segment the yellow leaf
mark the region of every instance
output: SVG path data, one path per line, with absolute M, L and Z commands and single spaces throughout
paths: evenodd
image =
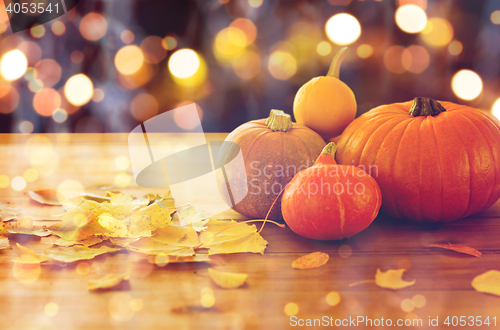
M 208 222 L 203 211 L 197 212 L 194 206 L 188 206 L 179 209 L 174 215 L 172 221 L 172 226 L 183 226 L 192 225 L 194 229 L 198 232 L 204 230 L 207 222 Z
M 207 230 L 201 233 L 199 241 L 203 243 L 201 247 L 209 249 L 209 255 L 216 254 L 240 253 L 249 252 L 263 254 L 268 242 L 258 233 L 255 225 L 249 225 L 245 223 L 239 223 L 235 221 L 219 221 L 211 218 L 207 223 Z
M 0 250 L 6 249 L 10 248 L 9 239 L 6 237 L 0 237 Z
M 115 218 L 109 213 L 103 213 L 97 217 L 99 224 L 108 231 L 107 236 L 118 237 L 128 237 L 128 232 L 127 225 L 122 221 Z
M 0 204 L 0 221 L 8 221 L 17 218 L 18 215 L 21 214 L 21 208 L 18 206 L 9 204 L 1 203 Z
M 102 246 L 98 249 L 96 248 L 92 248 L 78 245 L 71 247 L 64 247 L 52 248 L 44 252 L 44 255 L 52 259 L 62 262 L 69 263 L 81 260 L 87 260 L 92 259 L 97 256 L 105 253 L 117 251 L 121 249 L 115 248 L 111 248 L 106 246 Z
M 54 206 L 58 206 L 63 205 L 64 202 L 66 202 L 67 198 L 62 194 L 56 190 L 50 189 L 44 189 L 46 190 L 29 191 L 28 194 L 31 199 L 41 204 Z
M 37 254 L 32 250 L 23 246 L 18 243 L 16 243 L 16 251 L 19 257 L 13 260 L 18 263 L 33 264 L 42 262 L 48 260 L 47 257 L 43 256 Z
M 55 224 L 49 227 L 52 233 L 68 241 L 74 241 L 83 240 L 94 235 L 102 235 L 107 234 L 110 232 L 103 227 L 102 227 L 92 210 L 99 212 L 103 211 L 98 209 L 100 206 L 93 205 L 95 204 L 99 205 L 98 203 L 91 201 L 85 201 L 83 204 L 62 215 L 63 221 Z
M 120 238 L 110 237 L 109 240 L 112 244 L 119 246 L 124 247 L 128 246 L 129 244 L 138 240 L 140 238 L 135 237 L 129 238 Z
M 117 275 L 113 274 L 109 274 L 97 280 L 89 280 L 88 285 L 88 291 L 108 290 L 119 289 L 130 280 L 130 274 Z
M 237 288 L 244 284 L 249 274 L 241 273 L 234 273 L 218 271 L 210 267 L 208 270 L 209 275 L 214 282 L 221 287 L 227 289 L 232 289 Z
M 329 259 L 329 255 L 325 253 L 319 252 L 314 252 L 307 255 L 301 257 L 297 259 L 292 262 L 292 267 L 296 269 L 309 269 L 321 267 L 327 263 Z
M 391 289 L 395 290 L 404 288 L 415 284 L 416 280 L 410 282 L 402 280 L 402 276 L 406 269 L 390 269 L 386 272 L 382 272 L 378 268 L 375 277 L 375 282 L 379 287 Z
M 490 270 L 477 276 L 473 279 L 471 284 L 476 291 L 495 295 L 500 296 L 500 271 L 494 270 Z
M 54 241 L 54 245 L 63 246 L 67 247 L 75 245 L 81 245 L 89 247 L 100 243 L 104 241 L 104 239 L 100 237 L 94 236 L 78 241 L 70 241 L 60 238 L 55 242 Z
M 4 223 L 4 227 L 7 232 L 11 234 L 18 234 L 31 235 L 36 236 L 43 237 L 51 235 L 51 231 L 47 230 L 45 227 L 33 226 L 33 218 L 25 217 L 15 221 Z

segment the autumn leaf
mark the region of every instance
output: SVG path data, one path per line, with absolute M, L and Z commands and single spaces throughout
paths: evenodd
M 255 225 L 249 225 L 242 222 L 240 223 L 232 220 L 230 221 L 219 221 L 211 218 L 207 223 L 207 229 L 200 234 L 201 248 L 209 248 L 209 255 L 216 254 L 241 253 L 248 252 L 263 254 L 268 242 L 258 233 Z
M 121 289 L 124 285 L 129 283 L 130 278 L 129 274 L 118 275 L 114 274 L 109 274 L 97 280 L 89 280 L 88 285 L 88 290 L 91 291 L 112 290 Z
M 54 246 L 55 245 L 67 247 L 75 245 L 82 245 L 87 247 L 95 245 L 100 243 L 104 241 L 104 238 L 96 236 L 92 236 L 85 239 L 78 241 L 69 241 L 61 238 L 54 242 Z
M 395 290 L 404 288 L 415 284 L 416 280 L 410 282 L 402 280 L 402 276 L 406 269 L 390 269 L 385 272 L 380 271 L 378 268 L 375 277 L 375 282 L 379 287 L 391 289 Z
M 99 255 L 120 250 L 119 248 L 111 248 L 106 246 L 102 246 L 99 248 L 92 248 L 79 245 L 76 245 L 72 247 L 62 247 L 52 248 L 44 252 L 44 255 L 52 259 L 63 262 L 69 263 L 81 260 L 89 260 Z
M 17 218 L 18 215 L 21 214 L 21 208 L 18 206 L 4 203 L 0 203 L 0 221 L 9 221 L 13 219 Z
M 101 211 L 99 208 L 98 203 L 90 201 L 86 201 L 80 206 L 62 215 L 63 221 L 55 224 L 49 227 L 52 233 L 66 240 L 71 241 L 83 240 L 94 235 L 101 235 L 105 233 L 110 233 L 100 224 L 93 211 Z
M 237 288 L 244 284 L 249 274 L 241 273 L 232 273 L 228 272 L 218 271 L 210 267 L 208 270 L 209 275 L 214 282 L 219 286 L 226 289 L 232 289 Z
M 189 206 L 178 209 L 174 215 L 172 219 L 172 226 L 179 226 L 183 227 L 188 225 L 192 225 L 195 230 L 199 232 L 206 228 L 206 223 L 208 222 L 203 211 L 197 212 L 194 206 Z
M 7 249 L 11 248 L 10 247 L 9 239 L 6 237 L 0 237 L 0 250 Z
M 196 255 L 184 257 L 186 256 L 171 256 L 165 255 L 166 259 L 167 259 L 164 263 L 164 264 L 177 263 L 193 263 L 202 262 L 211 263 L 224 264 L 220 262 L 215 262 L 207 255 L 209 254 L 194 254 Z
M 16 243 L 16 251 L 18 256 L 19 257 L 13 260 L 18 263 L 31 264 L 39 263 L 48 260 L 48 258 L 42 255 L 37 254 L 32 250 L 23 246 L 18 243 Z
M 446 249 L 455 251 L 461 253 L 468 254 L 474 256 L 479 257 L 483 256 L 481 252 L 473 248 L 466 246 L 458 244 L 431 244 L 426 246 L 431 247 L 433 247 Z
M 3 224 L 4 229 L 10 234 L 18 234 L 31 235 L 36 236 L 43 237 L 51 235 L 51 231 L 48 230 L 44 227 L 34 226 L 33 219 L 28 217 L 24 217 L 16 221 L 7 222 Z
M 56 190 L 50 189 L 44 189 L 46 190 L 29 191 L 28 196 L 33 200 L 41 204 L 53 206 L 61 206 L 68 200 L 65 196 Z
M 292 262 L 292 267 L 296 269 L 309 269 L 321 267 L 327 263 L 329 259 L 329 255 L 325 253 L 319 252 L 314 252 L 307 255 L 301 257 L 297 259 Z
M 477 276 L 472 280 L 471 284 L 474 289 L 479 292 L 487 293 L 495 295 L 500 296 L 500 271 L 494 270 L 490 270 Z
M 142 238 L 135 242 L 129 244 L 127 248 L 141 253 L 155 255 L 162 254 L 176 256 L 191 256 L 195 254 L 194 247 L 199 244 L 197 232 L 190 226 L 185 228 L 177 228 L 169 226 L 164 228 L 157 229 L 152 237 L 146 238 Z
M 125 247 L 129 245 L 131 243 L 136 241 L 140 239 L 139 237 L 129 237 L 125 238 L 113 237 L 109 237 L 108 239 L 110 243 L 121 247 Z

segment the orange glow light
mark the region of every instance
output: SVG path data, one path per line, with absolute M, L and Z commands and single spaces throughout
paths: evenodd
M 145 61 L 149 63 L 155 64 L 159 63 L 166 57 L 167 51 L 163 48 L 162 43 L 162 39 L 157 36 L 149 36 L 142 41 L 140 47 L 143 52 Z
M 138 95 L 132 100 L 131 104 L 131 108 L 130 110 L 133 117 L 137 120 L 142 122 L 147 120 L 153 117 L 158 114 L 159 106 L 158 102 L 155 97 L 147 93 L 143 93 Z
M 128 30 L 125 30 L 120 34 L 120 38 L 123 43 L 128 44 L 132 43 L 134 41 L 135 37 L 134 33 L 132 31 Z
M 422 72 L 428 68 L 430 61 L 430 55 L 424 47 L 413 45 L 404 50 L 402 57 L 402 61 L 404 68 L 410 72 L 414 73 L 418 73 Z
M 251 20 L 243 18 L 238 18 L 231 23 L 230 26 L 233 27 L 237 28 L 244 32 L 246 36 L 246 41 L 247 45 L 251 44 L 256 38 L 257 34 L 257 29 L 255 25 Z
M 44 88 L 35 94 L 33 101 L 33 105 L 35 110 L 39 115 L 44 116 L 51 116 L 54 110 L 60 108 L 61 104 L 61 97 L 58 92 L 51 88 Z
M 101 14 L 95 13 L 89 13 L 82 18 L 80 22 L 79 28 L 80 32 L 85 39 L 92 41 L 96 41 L 102 38 L 106 34 L 107 30 L 107 22 L 105 18 Z
M 388 48 L 384 55 L 384 64 L 389 71 L 396 74 L 400 74 L 405 72 L 406 70 L 402 62 L 402 58 L 405 48 L 399 45 L 395 45 Z
M 8 85 L 0 85 L 0 113 L 2 114 L 6 114 L 10 113 L 16 109 L 19 103 L 19 95 L 16 89 Z
M 52 32 L 56 35 L 59 36 L 63 35 L 66 31 L 66 27 L 64 23 L 60 21 L 56 21 L 52 24 L 51 28 Z
M 36 78 L 42 81 L 44 87 L 52 87 L 58 83 L 61 77 L 62 71 L 61 67 L 55 60 L 51 59 L 43 59 L 35 65 L 36 73 Z

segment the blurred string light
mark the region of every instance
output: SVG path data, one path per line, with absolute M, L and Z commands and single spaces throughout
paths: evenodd
M 132 101 L 130 110 L 133 117 L 137 120 L 142 122 L 147 120 L 157 115 L 159 108 L 159 103 L 153 95 L 146 93 L 141 93 L 136 96 Z
M 203 58 L 196 52 L 190 49 L 179 49 L 170 56 L 168 63 L 168 68 L 175 82 L 179 85 L 186 87 L 193 87 L 198 86 L 205 82 L 208 74 L 207 66 Z
M 57 36 L 59 36 L 63 35 L 66 31 L 66 27 L 64 23 L 60 21 L 56 21 L 51 25 L 51 29 L 53 33 Z
M 15 49 L 8 52 L 3 55 L 0 61 L 0 72 L 3 78 L 8 81 L 13 81 L 18 79 L 24 75 L 27 69 L 28 63 L 26 56 L 18 49 Z
M 102 38 L 106 34 L 107 30 L 107 22 L 105 18 L 101 14 L 95 13 L 89 13 L 82 18 L 80 22 L 79 29 L 80 32 L 85 39 L 92 41 L 96 41 Z
M 253 43 L 256 38 L 257 34 L 257 29 L 253 22 L 251 20 L 243 18 L 238 18 L 231 23 L 230 26 L 241 30 L 245 34 L 246 40 L 245 46 L 246 45 L 247 46 Z M 228 35 L 231 37 L 235 37 L 236 36 Z
M 24 178 L 19 176 L 14 178 L 13 177 L 11 184 L 12 188 L 17 191 L 20 191 L 26 188 L 26 184 L 27 184 Z
M 177 41 L 174 37 L 170 36 L 166 36 L 166 37 L 162 39 L 162 47 L 166 50 L 172 50 L 176 48 L 177 46 Z
M 138 46 L 134 45 L 128 45 L 120 49 L 115 56 L 114 62 L 117 69 L 121 74 L 126 75 L 131 75 L 139 71 L 143 65 L 144 61 L 144 56 L 142 50 Z
M 425 27 L 421 33 L 422 38 L 428 45 L 436 47 L 444 46 L 451 42 L 454 35 L 454 31 L 452 25 L 444 18 L 435 17 L 429 19 Z
M 288 52 L 284 51 L 277 50 L 272 52 L 269 58 L 268 65 L 268 69 L 271 75 L 276 79 L 282 80 L 286 80 L 293 76 L 297 71 L 297 64 L 296 60 L 293 55 Z
M 326 56 L 330 54 L 332 50 L 332 47 L 330 43 L 326 41 L 322 41 L 317 45 L 316 49 L 317 53 L 321 56 Z
M 496 10 L 491 13 L 490 18 L 491 22 L 496 25 L 500 25 L 500 10 Z
M 51 88 L 44 88 L 36 93 L 33 99 L 33 106 L 35 110 L 39 115 L 49 117 L 47 116 L 51 116 L 53 112 L 61 106 L 61 97 L 59 93 L 55 90 Z
M 92 81 L 84 74 L 78 74 L 69 78 L 64 87 L 64 93 L 68 101 L 72 104 L 76 106 L 80 106 L 84 105 L 89 102 L 92 98 L 94 89 Z
M 174 113 L 173 114 L 174 120 L 177 126 L 185 130 L 192 130 L 199 126 L 199 121 L 189 116 L 185 116 L 183 112 L 177 109 L 181 107 L 193 103 L 188 101 L 179 102 L 179 103 L 175 105 Z M 203 119 L 203 109 L 196 103 L 194 103 L 198 112 L 199 118 L 201 122 Z
M 244 51 L 248 43 L 247 37 L 244 31 L 236 27 L 232 27 L 230 26 L 219 31 L 216 36 L 213 49 L 216 58 L 222 62 L 229 62 L 240 54 Z
M 356 52 L 358 56 L 359 57 L 363 59 L 369 58 L 373 53 L 373 48 L 371 45 L 367 44 L 362 44 L 357 47 Z
M 118 169 L 123 171 L 127 169 L 130 165 L 130 160 L 127 156 L 121 155 L 123 156 L 118 156 L 115 160 L 115 165 Z
M 17 47 L 26 57 L 28 62 L 28 66 L 32 66 L 41 60 L 42 56 L 42 50 L 40 46 L 36 43 L 31 41 L 22 41 Z
M 0 114 L 6 114 L 10 113 L 16 109 L 19 103 L 19 95 L 16 89 L 9 85 L 0 85 Z
M 122 42 L 126 44 L 130 44 L 134 41 L 135 37 L 134 33 L 132 31 L 128 30 L 124 30 L 120 35 L 120 38 Z
M 332 42 L 338 45 L 348 45 L 353 43 L 360 37 L 361 33 L 361 26 L 357 19 L 353 16 L 349 14 L 344 13 L 340 13 L 333 16 L 328 20 L 325 26 L 325 30 L 328 37 Z
M 457 40 L 451 42 L 448 47 L 448 50 L 451 55 L 456 55 L 454 56 L 461 54 L 463 50 L 463 46 L 461 42 Z
M 263 4 L 263 0 L 248 0 L 248 5 L 249 3 L 250 7 L 254 8 L 258 8 Z
M 424 10 L 420 7 L 416 5 L 412 4 L 407 4 L 402 6 L 401 6 L 396 10 L 395 17 L 396 22 L 399 28 L 405 32 L 414 34 L 419 32 L 423 30 L 426 26 L 427 22 L 427 16 Z
M 498 99 L 493 103 L 492 108 L 491 110 L 493 115 L 498 119 L 500 119 L 500 98 L 496 98 Z
M 483 88 L 483 84 L 481 78 L 476 72 L 469 70 L 464 69 L 459 71 L 453 76 L 451 85 L 452 89 L 456 96 L 464 100 L 472 100 L 478 97 L 481 93 Z
M 30 33 L 32 37 L 37 39 L 41 38 L 45 35 L 46 31 L 44 25 L 35 25 L 30 29 Z

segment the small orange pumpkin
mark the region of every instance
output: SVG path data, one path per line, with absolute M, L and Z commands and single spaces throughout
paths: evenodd
M 279 110 L 271 110 L 269 118 L 252 121 L 241 125 L 228 135 L 225 141 L 234 142 L 230 146 L 239 146 L 244 160 L 246 172 L 246 180 L 241 176 L 245 174 L 225 165 L 225 178 L 219 175 L 217 181 L 221 191 L 230 190 L 230 195 L 241 195 L 242 191 L 248 190 L 246 196 L 232 208 L 236 211 L 252 218 L 265 218 L 273 203 L 282 190 L 295 174 L 304 169 L 312 166 L 325 144 L 324 140 L 315 132 L 305 126 L 291 122 L 291 116 Z M 269 215 L 268 219 L 282 220 L 281 207 L 281 200 L 277 200 Z M 226 164 L 236 152 L 232 150 L 227 150 L 218 157 L 219 164 Z M 228 194 L 222 194 L 228 205 L 232 205 L 231 200 L 228 200 Z M 230 186 L 226 186 L 226 182 L 231 182 Z
M 337 161 L 341 164 L 361 166 L 374 177 L 381 189 L 383 199 L 382 210 L 392 216 L 408 220 L 432 222 L 448 222 L 463 218 L 489 208 L 500 196 L 500 123 L 496 118 L 473 108 L 448 102 L 438 102 L 429 98 L 417 97 L 414 101 L 379 106 L 356 119 L 345 129 L 338 142 Z
M 326 76 L 316 77 L 310 80 L 299 89 L 294 99 L 293 110 L 296 121 L 314 130 L 327 140 L 335 137 L 341 134 L 342 132 L 355 117 L 357 108 L 356 100 L 353 92 L 346 84 L 339 79 L 339 72 L 341 63 L 346 54 L 347 48 L 341 48 L 335 56 L 328 72 Z

